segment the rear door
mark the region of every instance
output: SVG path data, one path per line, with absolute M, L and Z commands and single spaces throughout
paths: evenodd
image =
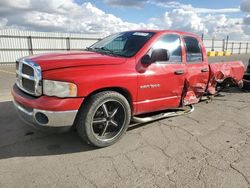
M 138 73 L 138 96 L 137 109 L 138 113 L 142 113 L 160 110 L 176 107 L 178 107 L 180 104 L 181 97 L 185 79 L 185 65 L 182 61 L 182 47 L 180 36 L 176 34 L 166 34 L 156 40 L 151 48 L 148 53 L 150 56 L 153 49 L 167 49 L 170 53 L 170 57 L 169 61 L 165 61 L 155 62 L 145 67 L 144 71 Z
M 207 85 L 209 77 L 209 67 L 207 61 L 204 61 L 205 57 L 203 57 L 202 48 L 202 43 L 196 37 L 190 36 L 183 36 L 186 52 L 186 73 L 187 71 L 186 78 L 188 86 L 188 92 L 194 93 L 197 98 L 201 97 L 202 95 L 206 90 Z

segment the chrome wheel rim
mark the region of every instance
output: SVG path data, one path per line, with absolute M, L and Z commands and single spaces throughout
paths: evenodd
M 106 100 L 106 101 L 99 105 L 96 109 L 93 115 L 91 124 L 92 132 L 96 139 L 102 141 L 109 141 L 114 139 L 120 134 L 124 127 L 126 122 L 126 113 L 125 108 L 123 104 L 116 100 Z

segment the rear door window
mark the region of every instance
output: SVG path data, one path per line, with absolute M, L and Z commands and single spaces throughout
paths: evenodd
M 195 62 L 201 62 L 203 61 L 203 57 L 202 52 L 200 45 L 198 41 L 195 37 L 186 36 L 182 37 L 184 38 L 186 50 L 186 58 L 188 63 Z

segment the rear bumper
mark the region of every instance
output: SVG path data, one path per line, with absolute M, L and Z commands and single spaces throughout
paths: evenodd
M 18 89 L 15 85 L 12 91 L 13 98 L 14 98 L 13 102 L 16 109 L 20 118 L 26 122 L 38 128 L 52 127 L 57 128 L 69 127 L 73 125 L 75 119 L 79 109 L 84 99 L 82 98 L 65 98 L 59 99 L 61 98 L 43 96 L 36 98 L 26 94 Z

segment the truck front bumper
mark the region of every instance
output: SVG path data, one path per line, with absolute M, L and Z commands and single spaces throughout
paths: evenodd
M 15 107 L 21 119 L 28 123 L 33 125 L 36 127 L 40 126 L 43 127 L 63 127 L 72 126 L 73 124 L 78 111 L 79 110 L 61 111 L 58 112 L 54 111 L 50 111 L 35 109 L 25 107 L 15 101 L 13 101 Z
M 79 109 L 84 99 L 82 98 L 64 98 L 62 99 L 60 98 L 43 96 L 36 98 L 26 94 L 18 89 L 17 86 L 14 86 L 12 92 L 13 98 L 14 98 L 13 102 L 16 109 L 20 118 L 26 122 L 38 128 L 44 128 L 48 127 L 55 128 L 62 128 L 71 127 L 73 124 Z

